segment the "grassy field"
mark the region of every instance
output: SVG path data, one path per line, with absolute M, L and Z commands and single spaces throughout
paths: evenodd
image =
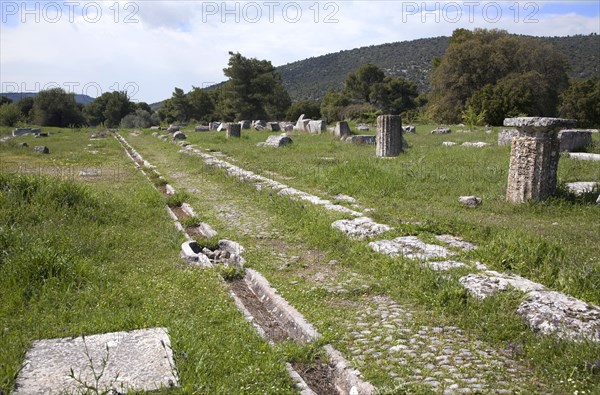
M 26 136 L 1 145 L 2 169 L 0 218 L 2 248 L 0 310 L 3 326 L 0 355 L 0 388 L 10 389 L 27 345 L 34 339 L 160 326 L 169 328 L 183 388 L 174 393 L 293 393 L 282 363 L 286 360 L 314 358 L 317 348 L 286 344 L 270 347 L 257 337 L 232 304 L 216 272 L 189 269 L 177 257 L 181 236 L 176 233 L 164 209 L 164 199 L 135 170 L 114 139 L 90 141 L 88 131 L 58 130 L 43 143 L 50 147 L 51 155 L 37 155 L 15 144 L 26 140 L 31 147 L 40 141 Z M 468 270 L 437 273 L 403 258 L 391 258 L 372 252 L 365 242 L 352 242 L 329 226 L 339 215 L 255 189 L 204 165 L 199 158 L 178 152 L 180 148 L 150 136 L 150 130 L 135 134 L 125 130 L 121 134 L 179 190 L 187 192 L 188 202 L 222 237 L 237 240 L 247 248 L 246 263 L 264 274 L 285 298 L 314 324 L 325 339 L 349 357 L 353 345 L 347 336 L 348 325 L 375 294 L 389 298 L 413 310 L 413 325 L 454 325 L 464 330 L 473 342 L 480 341 L 498 350 L 518 343 L 519 352 L 511 354 L 521 365 L 525 376 L 514 388 L 524 393 L 595 393 L 600 386 L 599 345 L 562 342 L 534 335 L 514 313 L 522 297 L 519 293 L 506 293 L 480 303 L 468 296 L 456 280 Z M 417 134 L 405 136 L 410 146 L 400 158 L 375 159 L 373 146 L 356 146 L 336 141 L 329 135 L 292 135 L 293 145 L 280 149 L 257 148 L 255 144 L 266 139 L 268 132 L 244 132 L 240 140 L 228 140 L 218 133 L 188 133 L 188 142 L 226 154 L 234 164 L 326 198 L 342 192 L 357 198 L 362 206 L 374 209 L 370 216 L 395 228 L 385 238 L 411 234 L 427 239 L 438 233 L 452 233 L 480 245 L 477 250 L 459 255 L 459 259 L 478 260 L 499 271 L 516 273 L 594 304 L 600 304 L 600 209 L 589 200 L 573 198 L 563 191 L 550 201 L 514 206 L 504 201 L 510 147 L 442 147 L 442 141 L 496 141 L 496 133 L 480 132 L 439 136 L 426 134 L 433 126 L 417 125 Z M 429 393 L 417 384 L 400 390 L 376 361 L 351 359 L 369 381 L 390 393 Z M 600 164 L 562 158 L 559 170 L 559 182 L 600 181 Z M 114 169 L 90 181 L 76 175 L 62 184 L 45 177 L 18 177 L 15 172 L 51 173 L 49 169 L 88 168 Z M 329 293 L 321 280 L 342 282 L 355 277 L 368 286 L 342 294 Z M 477 195 L 485 200 L 477 209 L 464 208 L 457 201 L 459 195 Z
M 50 155 L 33 154 L 32 148 L 21 148 L 9 143 L 1 146 L 3 168 L 15 170 L 19 162 L 35 175 L 25 175 L 6 170 L 0 174 L 0 265 L 0 392 L 8 393 L 13 386 L 25 352 L 34 339 L 74 336 L 161 326 L 168 327 L 182 387 L 168 393 L 293 393 L 291 380 L 287 377 L 282 354 L 271 348 L 258 336 L 233 305 L 226 287 L 216 272 L 194 270 L 177 258 L 183 236 L 176 231 L 164 208 L 164 199 L 134 168 L 115 139 L 89 141 L 88 132 L 63 130 L 42 141 L 51 148 Z M 73 172 L 86 168 L 102 169 L 103 176 L 86 181 Z M 41 142 L 28 137 L 18 139 L 33 145 Z M 97 154 L 86 153 L 90 142 Z M 43 173 L 62 176 L 60 181 Z

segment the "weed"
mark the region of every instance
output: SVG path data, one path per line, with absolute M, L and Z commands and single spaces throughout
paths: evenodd
M 231 281 L 244 278 L 245 274 L 245 270 L 236 268 L 234 265 L 220 265 L 218 271 L 222 278 L 226 281 Z
M 83 379 L 80 372 L 77 376 L 72 368 L 71 368 L 68 376 L 81 386 L 78 389 L 78 394 L 85 395 L 113 395 L 122 393 L 113 388 L 115 382 L 118 380 L 120 374 L 118 371 L 114 376 L 109 379 L 107 384 L 100 384 L 105 374 L 106 369 L 108 365 L 110 355 L 110 351 L 107 344 L 105 348 L 106 352 L 99 362 L 99 368 L 97 368 L 86 343 L 85 337 L 82 337 L 84 348 L 84 354 L 87 360 L 88 364 L 87 366 L 92 374 L 92 379 L 91 383 Z
M 170 207 L 181 207 L 183 203 L 187 201 L 189 197 L 190 196 L 186 193 L 177 191 L 176 193 L 167 197 L 166 198 L 166 204 Z
M 181 225 L 185 228 L 189 228 L 199 226 L 201 222 L 200 218 L 196 216 L 192 216 L 180 219 L 180 221 Z

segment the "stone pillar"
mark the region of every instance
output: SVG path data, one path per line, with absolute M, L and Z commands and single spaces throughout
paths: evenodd
M 554 118 L 524 117 L 518 118 L 508 118 L 504 120 L 504 126 L 512 126 L 518 130 L 518 136 L 512 139 L 507 191 L 507 201 L 514 203 L 523 203 L 529 200 L 541 201 L 553 195 L 556 191 L 558 162 L 559 158 L 559 142 L 557 136 L 558 130 L 563 127 L 575 125 L 576 120 Z
M 230 123 L 227 125 L 226 132 L 226 137 L 229 138 L 240 138 L 241 136 L 241 125 L 238 123 Z
M 381 157 L 389 157 L 398 156 L 402 151 L 402 128 L 400 115 L 382 115 L 377 117 L 376 153 L 376 156 Z

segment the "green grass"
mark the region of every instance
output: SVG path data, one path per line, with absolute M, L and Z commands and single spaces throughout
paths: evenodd
M 236 309 L 217 271 L 192 269 L 178 258 L 179 246 L 183 240 L 164 210 L 164 200 L 126 158 L 113 138 L 106 142 L 107 152 L 111 152 L 109 162 L 127 168 L 127 174 L 117 182 L 113 179 L 101 180 L 87 185 L 71 180 L 60 180 L 40 174 L 28 175 L 0 172 L 0 319 L 0 391 L 9 392 L 13 386 L 25 353 L 32 341 L 39 339 L 83 335 L 160 326 L 168 327 L 182 387 L 168 393 L 293 393 L 292 385 L 285 371 L 284 357 L 259 337 Z M 45 144 L 54 147 L 57 156 L 68 156 L 68 150 L 76 151 L 87 136 L 62 130 L 62 135 L 48 137 Z M 1 146 L 2 161 L 16 162 L 30 158 L 51 164 L 53 153 L 39 159 L 32 153 L 22 153 L 14 146 Z

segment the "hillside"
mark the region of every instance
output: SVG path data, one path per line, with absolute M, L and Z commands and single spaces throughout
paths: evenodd
M 391 75 L 404 77 L 414 82 L 422 93 L 428 90 L 428 77 L 433 59 L 442 55 L 448 46 L 448 36 L 392 43 L 353 49 L 311 58 L 277 67 L 281 73 L 284 84 L 293 100 L 308 99 L 320 100 L 328 89 L 341 89 L 346 76 L 364 63 L 373 63 Z M 566 54 L 570 64 L 570 77 L 577 78 L 600 77 L 600 35 L 580 36 L 562 37 L 542 37 L 538 39 L 551 44 Z
M 443 55 L 448 45 L 448 36 L 401 42 L 358 48 L 306 59 L 278 67 L 281 73 L 284 84 L 293 100 L 304 99 L 321 99 L 326 91 L 330 89 L 338 90 L 342 88 L 346 75 L 365 63 L 372 63 L 384 70 L 387 74 L 406 77 L 417 84 L 419 90 L 423 91 L 427 89 L 427 77 L 430 70 L 433 58 Z

